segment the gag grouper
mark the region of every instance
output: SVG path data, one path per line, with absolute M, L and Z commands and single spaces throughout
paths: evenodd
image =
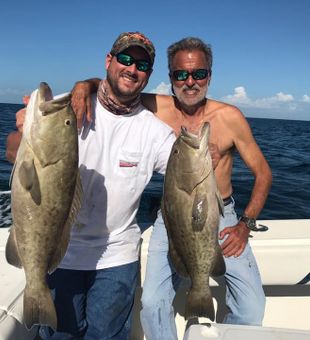
M 214 322 L 215 314 L 211 291 L 209 285 L 209 276 L 214 275 L 223 275 L 226 269 L 221 249 L 218 242 L 218 230 L 220 214 L 224 209 L 222 199 L 218 190 L 208 146 L 210 127 L 208 123 L 204 124 L 198 135 L 192 134 L 182 127 L 180 135 L 175 142 L 171 152 L 167 167 L 164 183 L 164 191 L 162 203 L 162 212 L 169 239 L 169 255 L 176 270 L 180 275 L 191 277 L 191 287 L 188 293 L 185 309 L 185 318 L 206 316 Z
M 81 204 L 81 185 L 78 172 L 78 136 L 76 118 L 70 104 L 70 94 L 54 101 L 51 89 L 46 83 L 41 83 L 39 88 L 32 93 L 26 112 L 22 138 L 11 177 L 11 202 L 13 222 L 6 247 L 7 262 L 17 267 L 24 267 L 26 282 L 24 293 L 24 308 L 23 312 L 25 325 L 30 328 L 35 324 L 48 325 L 57 330 L 57 320 L 55 308 L 46 280 L 46 274 L 55 270 L 66 252 L 70 236 L 71 225 L 74 221 Z

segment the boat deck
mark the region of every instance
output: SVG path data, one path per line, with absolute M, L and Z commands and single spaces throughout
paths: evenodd
M 203 324 L 210 324 L 210 320 L 203 318 L 199 318 L 200 325 L 192 325 L 185 333 L 186 323 L 183 317 L 186 286 L 181 287 L 175 300 L 176 320 L 179 339 L 190 340 L 206 339 L 211 336 L 220 339 L 240 340 L 249 338 L 249 333 L 245 333 L 251 330 L 251 340 L 260 339 L 290 339 L 284 334 L 291 334 L 291 330 L 299 330 L 294 333 L 294 339 L 310 339 L 310 324 L 309 320 L 310 308 L 310 269 L 309 265 L 310 251 L 310 219 L 305 220 L 263 220 L 258 222 L 269 227 L 267 232 L 253 233 L 253 237 L 250 242 L 256 257 L 261 274 L 267 299 L 265 318 L 263 322 L 264 327 L 255 329 L 243 326 L 241 327 L 213 324 L 211 330 L 217 332 L 217 336 L 210 335 L 210 326 L 203 326 Z M 9 228 L 0 228 L 0 340 L 33 339 L 36 332 L 35 328 L 29 333 L 22 324 L 22 297 L 25 280 L 23 270 L 10 266 L 5 259 L 5 245 L 9 232 Z M 148 242 L 152 229 L 151 227 L 142 234 L 143 240 L 141 250 L 141 285 L 137 288 L 134 310 L 134 323 L 132 340 L 143 340 L 143 334 L 139 319 L 139 313 L 141 306 L 140 300 L 144 278 L 146 263 Z M 223 285 L 211 279 L 212 291 L 217 312 L 216 321 L 220 323 L 225 313 L 225 289 Z M 284 328 L 278 332 L 278 337 L 270 337 L 278 331 L 272 328 Z

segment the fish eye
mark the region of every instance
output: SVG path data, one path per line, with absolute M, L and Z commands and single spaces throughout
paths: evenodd
M 66 127 L 67 126 L 71 125 L 71 120 L 70 119 L 66 119 L 65 122 Z
M 179 150 L 177 149 L 175 149 L 173 153 L 173 154 L 177 154 L 175 155 L 179 154 Z

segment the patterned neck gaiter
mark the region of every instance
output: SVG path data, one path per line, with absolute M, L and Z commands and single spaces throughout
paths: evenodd
M 99 101 L 103 107 L 104 107 L 111 112 L 116 115 L 124 115 L 132 113 L 139 105 L 140 103 L 140 95 L 139 95 L 134 99 L 132 103 L 128 105 L 124 105 L 120 103 L 117 103 L 108 92 L 106 82 L 107 81 L 103 79 L 100 83 L 98 89 L 97 96 Z

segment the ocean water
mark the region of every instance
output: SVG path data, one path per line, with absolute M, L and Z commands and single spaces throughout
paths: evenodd
M 271 167 L 273 174 L 273 184 L 264 208 L 258 218 L 263 219 L 297 219 L 310 218 L 310 121 L 248 118 L 249 123 L 256 139 Z M 15 129 L 15 112 L 23 106 L 16 104 L 0 104 L 0 227 L 9 226 L 11 222 L 9 179 L 12 167 L 5 159 L 5 152 L 6 138 L 9 132 Z M 254 179 L 236 152 L 233 169 L 232 180 L 237 213 L 241 214 L 250 197 Z M 138 221 L 144 224 L 154 219 L 154 212 L 159 204 L 162 191 L 162 185 L 163 177 L 155 173 L 152 179 L 143 194 L 138 215 Z

